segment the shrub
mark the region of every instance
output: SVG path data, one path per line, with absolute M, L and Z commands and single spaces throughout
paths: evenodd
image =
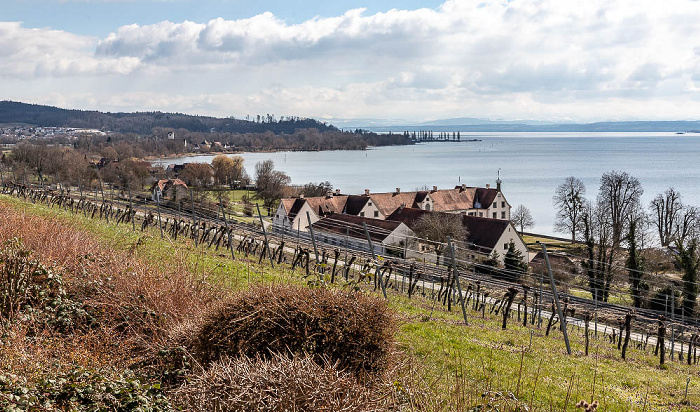
M 10 375 L 0 375 L 0 407 L 4 410 L 42 410 L 46 411 L 61 410 L 123 410 L 162 411 L 170 410 L 170 404 L 161 391 L 159 385 L 143 384 L 131 371 L 119 372 L 108 370 L 90 370 L 78 368 L 62 374 L 44 377 L 35 382 L 28 382 L 26 378 Z
M 221 305 L 206 316 L 192 344 L 192 351 L 203 364 L 214 362 L 223 356 L 236 356 L 240 355 L 269 357 L 273 353 L 309 354 L 321 364 L 326 360 L 337 362 L 341 368 L 353 371 L 357 377 L 378 376 L 385 371 L 392 347 L 394 320 L 386 304 L 379 299 L 355 292 L 278 285 L 265 287 L 256 287 L 241 293 Z
M 358 383 L 351 373 L 342 371 L 329 364 L 318 365 L 310 356 L 293 357 L 271 354 L 268 359 L 243 357 L 235 358 L 225 358 L 213 363 L 206 372 L 193 376 L 188 384 L 175 391 L 174 400 L 184 410 L 217 411 L 358 411 L 379 410 L 378 405 L 372 399 L 370 390 Z

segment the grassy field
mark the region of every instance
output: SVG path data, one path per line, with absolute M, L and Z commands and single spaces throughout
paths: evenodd
M 449 312 L 426 296 L 417 296 L 412 299 L 395 292 L 389 292 L 389 305 L 396 313 L 401 325 L 396 339 L 401 352 L 402 370 L 393 384 L 397 392 L 428 410 L 471 410 L 482 404 L 481 410 L 511 410 L 572 411 L 579 400 L 600 402 L 599 411 L 655 411 L 700 410 L 700 376 L 698 366 L 690 366 L 668 360 L 664 367 L 658 367 L 658 360 L 649 352 L 630 348 L 627 361 L 621 361 L 618 349 L 603 339 L 591 339 L 589 356 L 583 355 L 584 339 L 580 330 L 572 328 L 569 332 L 573 349 L 573 355 L 567 355 L 561 333 L 555 331 L 547 338 L 541 328 L 517 325 L 517 319 L 510 319 L 507 332 L 501 329 L 501 317 L 486 313 L 485 317 L 468 309 L 469 325 L 464 325 L 461 312 L 455 308 Z M 188 239 L 175 241 L 160 238 L 157 231 L 132 232 L 130 225 L 117 226 L 54 208 L 22 202 L 10 197 L 0 196 L 0 204 L 31 215 L 51 219 L 56 218 L 93 237 L 109 248 L 129 252 L 133 258 L 166 266 L 183 265 L 200 279 L 223 285 L 233 290 L 245 288 L 254 283 L 289 283 L 304 284 L 308 281 L 284 263 L 273 268 L 264 262 L 260 265 L 257 257 L 232 261 L 226 250 L 213 251 L 202 247 L 196 248 Z M 366 293 L 373 293 L 367 284 L 361 284 Z M 689 379 L 687 400 L 684 392 Z

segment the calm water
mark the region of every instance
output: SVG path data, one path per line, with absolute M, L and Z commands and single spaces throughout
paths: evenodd
M 375 192 L 391 191 L 398 187 L 407 192 L 424 186 L 446 188 L 462 183 L 472 186 L 483 186 L 487 183 L 494 185 L 500 168 L 504 194 L 514 208 L 521 203 L 530 209 L 536 222 L 534 230 L 542 233 L 553 234 L 554 211 L 551 199 L 557 186 L 568 176 L 576 176 L 586 184 L 588 198 L 595 198 L 601 174 L 613 170 L 625 171 L 639 179 L 644 189 L 643 201 L 646 205 L 657 194 L 671 186 L 680 191 L 686 203 L 700 206 L 700 163 L 700 134 L 677 135 L 673 133 L 462 133 L 462 139 L 480 139 L 480 142 L 428 143 L 407 146 L 378 148 L 362 151 L 243 153 L 247 172 L 253 176 L 255 163 L 262 160 L 272 159 L 277 169 L 286 172 L 294 185 L 328 180 L 344 193 L 362 193 L 365 188 Z M 213 156 L 198 156 L 164 160 L 162 164 L 190 162 L 210 162 Z

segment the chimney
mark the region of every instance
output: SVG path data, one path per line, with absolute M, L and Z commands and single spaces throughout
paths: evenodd
M 466 184 L 462 184 L 461 187 L 461 191 L 465 191 L 466 189 Z
M 433 186 L 433 190 L 432 191 L 434 192 L 438 190 L 438 187 L 437 186 Z
M 400 189 L 398 186 L 396 189 L 396 194 L 400 194 Z
M 496 180 L 497 185 L 496 187 L 498 192 L 501 192 L 501 185 L 502 181 L 501 181 L 500 177 Z
M 486 189 L 490 189 L 490 185 L 488 182 L 486 185 Z
M 304 199 L 304 195 L 302 192 L 299 196 L 300 199 Z
M 342 193 L 341 192 L 340 189 L 335 189 L 335 195 L 338 196 Z
M 370 191 L 369 189 L 365 189 L 365 196 L 369 196 L 370 195 Z

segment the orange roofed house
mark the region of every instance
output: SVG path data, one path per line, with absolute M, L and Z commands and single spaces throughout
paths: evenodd
M 510 205 L 501 191 L 501 180 L 498 178 L 496 188 L 492 188 L 487 184 L 485 188 L 469 187 L 463 185 L 448 189 L 438 189 L 435 185 L 431 191 L 422 191 L 402 192 L 398 187 L 394 192 L 380 193 L 371 193 L 367 189 L 363 195 L 343 195 L 337 191 L 326 196 L 307 198 L 302 197 L 282 199 L 273 217 L 273 226 L 278 229 L 287 229 L 307 231 L 309 225 L 332 213 L 337 213 L 384 220 L 399 208 L 415 208 L 427 211 L 454 213 L 470 216 L 510 221 Z

